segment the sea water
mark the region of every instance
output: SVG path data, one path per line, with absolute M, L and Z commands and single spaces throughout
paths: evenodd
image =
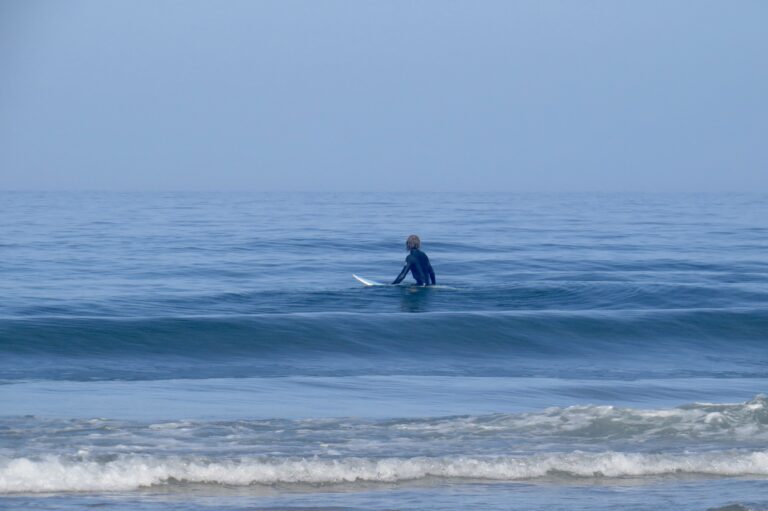
M 768 301 L 768 196 L 756 194 L 469 194 L 59 193 L 5 192 L 0 194 L 0 507 L 46 509 L 413 509 L 681 509 L 768 509 Z M 350 274 L 390 282 L 402 268 L 405 237 L 418 233 L 437 273 L 439 287 L 362 287 Z

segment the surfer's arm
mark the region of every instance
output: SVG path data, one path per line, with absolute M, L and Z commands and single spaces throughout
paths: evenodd
M 429 276 L 431 280 L 431 285 L 436 285 L 436 282 L 435 273 L 430 263 L 428 261 L 427 265 L 428 267 L 427 269 Z
M 411 266 L 409 262 L 406 262 L 401 272 L 400 273 L 392 283 L 392 285 L 396 285 L 400 283 L 406 276 L 410 270 Z

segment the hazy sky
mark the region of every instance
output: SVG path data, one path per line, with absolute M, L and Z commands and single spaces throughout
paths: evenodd
M 0 0 L 0 189 L 253 190 L 641 190 L 768 190 L 768 1 L 613 1 L 462 1 L 256 1 L 77 1 Z

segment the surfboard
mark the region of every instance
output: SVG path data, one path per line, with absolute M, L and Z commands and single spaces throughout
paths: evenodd
M 383 286 L 387 284 L 380 283 L 369 279 L 367 279 L 363 278 L 354 274 L 352 276 L 359 282 L 368 287 L 373 286 Z

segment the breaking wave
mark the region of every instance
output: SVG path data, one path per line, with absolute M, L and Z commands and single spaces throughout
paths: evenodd
M 768 451 L 683 454 L 649 454 L 610 452 L 593 453 L 575 452 L 519 456 L 474 457 L 470 456 L 395 458 L 350 458 L 332 459 L 310 458 L 248 458 L 216 461 L 199 457 L 160 458 L 128 455 L 107 461 L 100 461 L 50 456 L 37 459 L 21 458 L 0 460 L 0 493 L 36 492 L 122 491 L 177 482 L 236 486 L 286 484 L 329 485 L 348 483 L 392 483 L 430 478 L 511 481 L 541 478 L 549 476 L 567 476 L 579 478 L 609 478 L 695 474 L 714 476 L 768 476 Z

